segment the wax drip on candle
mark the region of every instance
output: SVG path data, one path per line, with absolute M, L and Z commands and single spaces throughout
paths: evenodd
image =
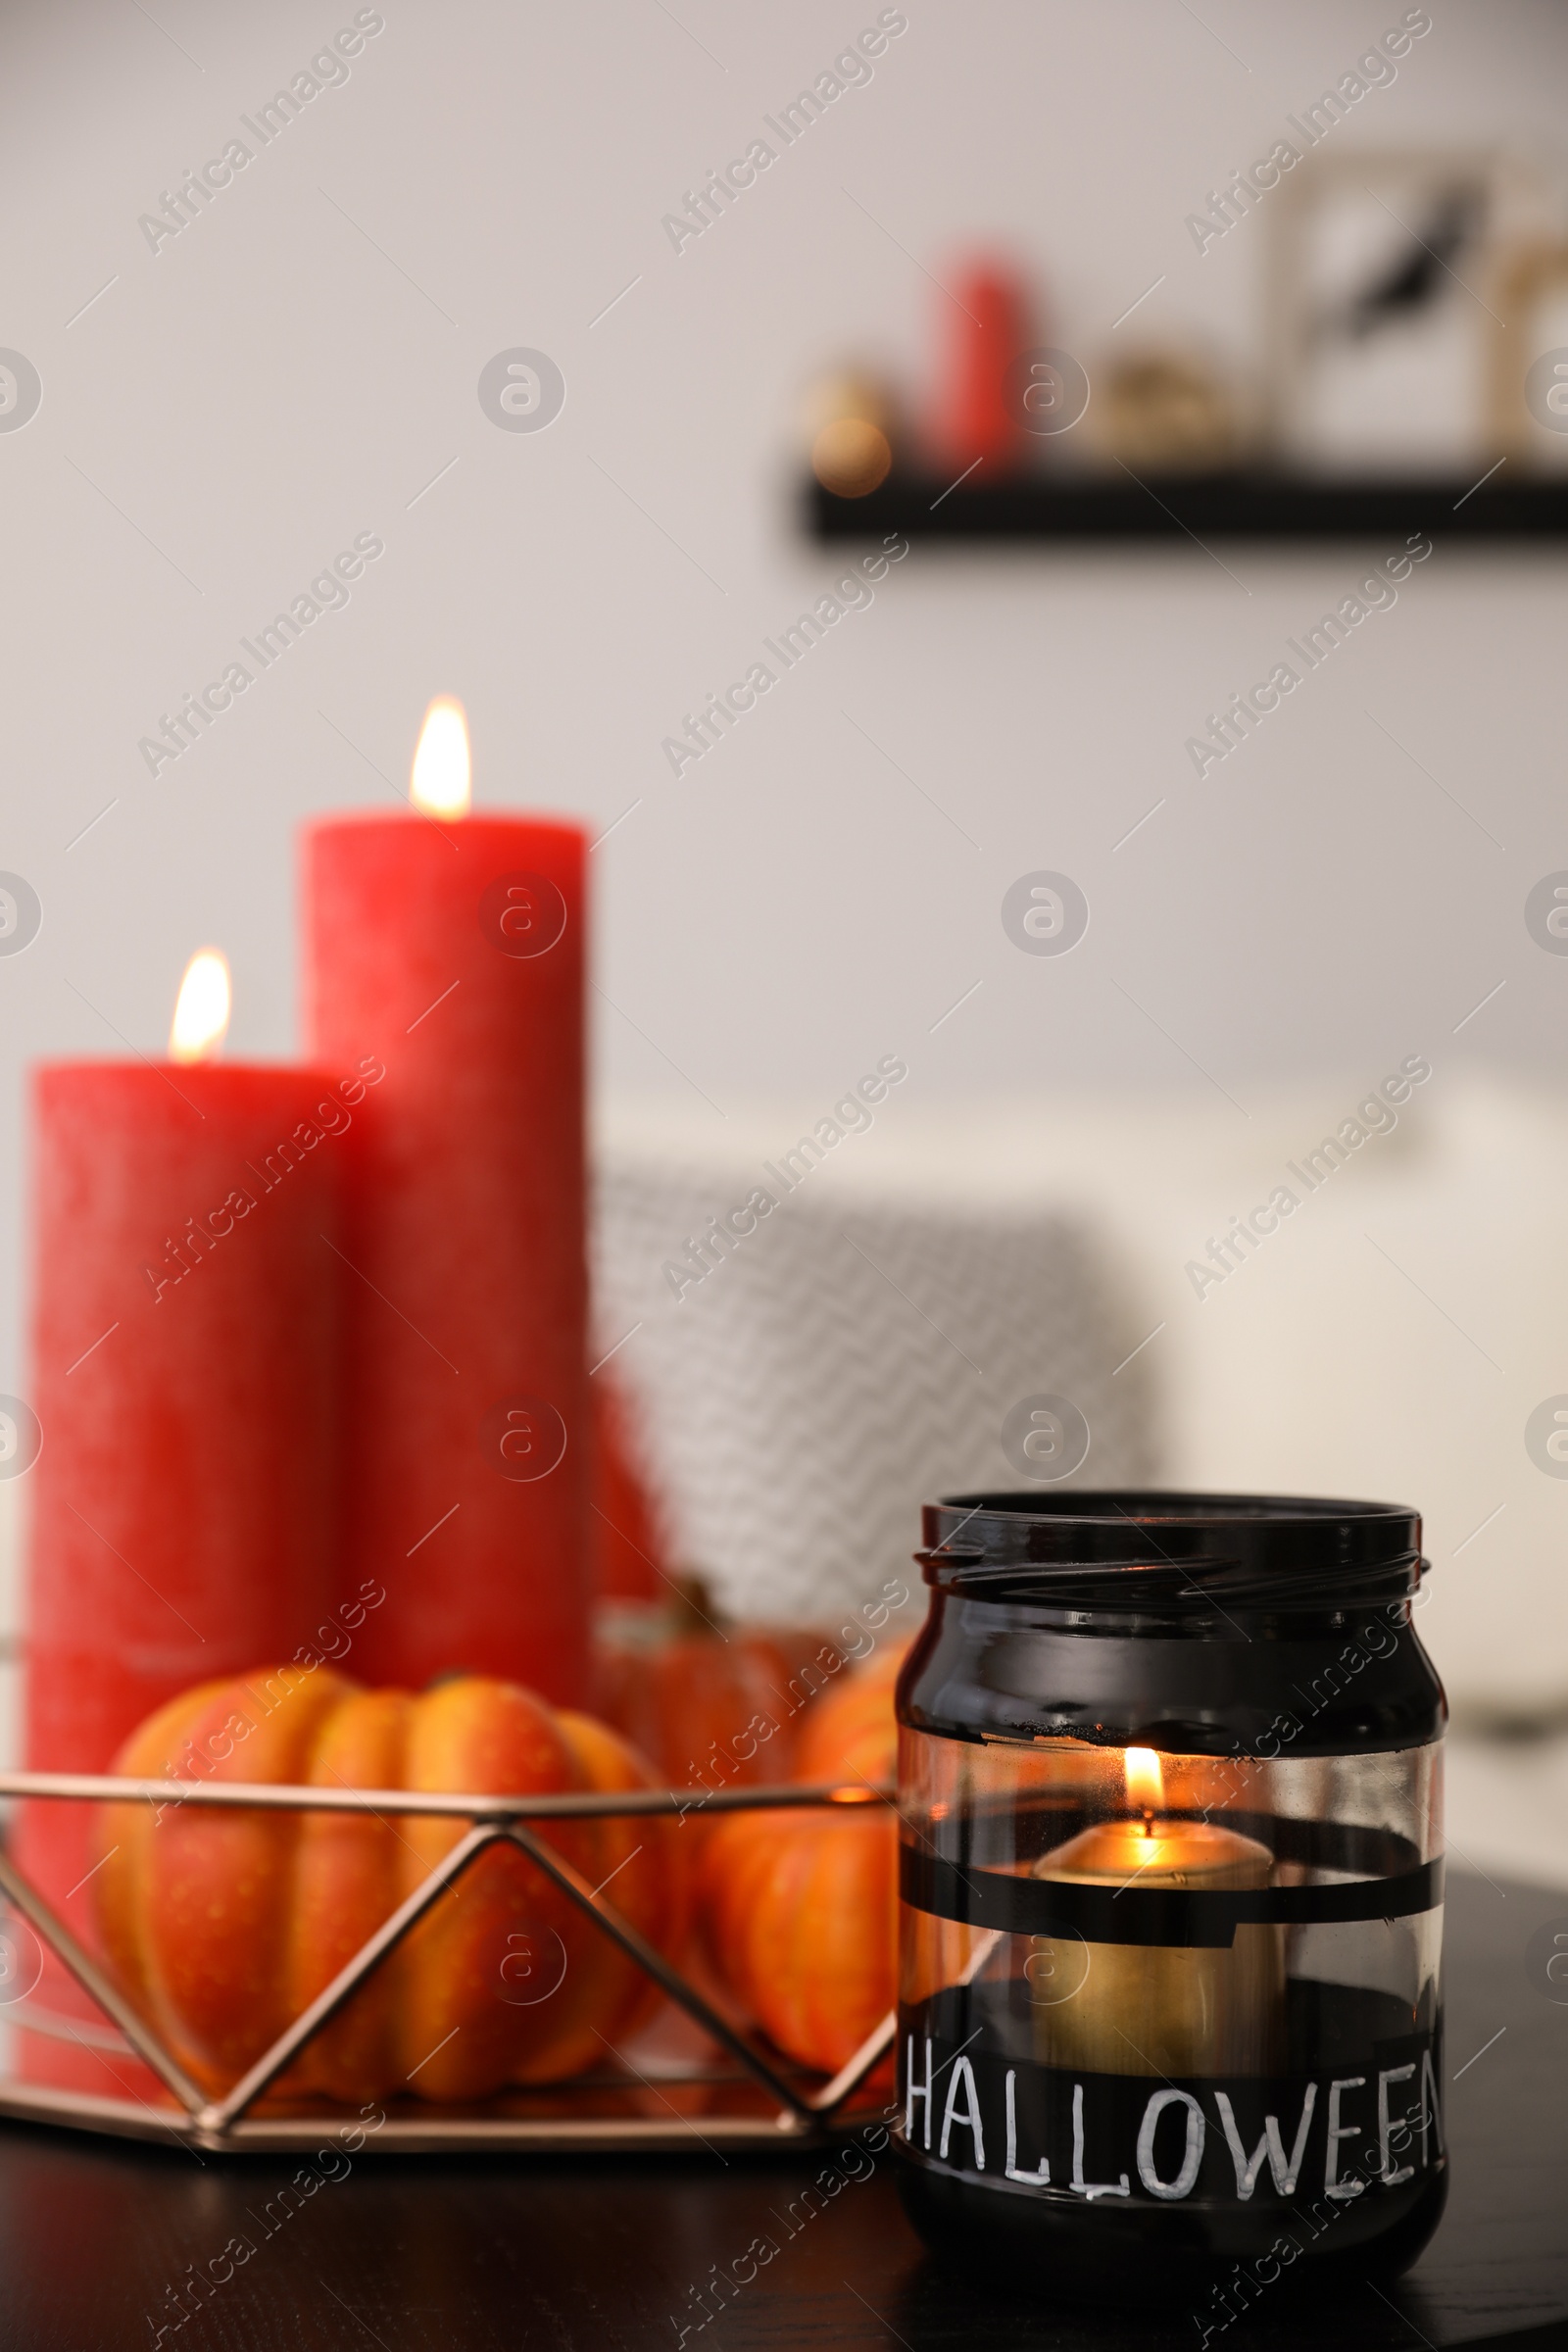
M 468 735 L 464 705 L 454 697 L 440 695 L 429 703 L 414 759 L 411 779 L 411 800 L 414 806 L 432 817 L 451 819 L 462 817 L 468 812 L 471 796 L 471 772 Z
M 168 1047 L 171 1060 L 186 1065 L 217 1058 L 229 1026 L 231 1004 L 229 969 L 221 952 L 206 948 L 192 956 L 179 988 Z

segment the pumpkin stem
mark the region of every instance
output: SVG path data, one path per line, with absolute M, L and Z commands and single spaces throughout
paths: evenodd
M 675 1632 L 682 1637 L 709 1634 L 722 1640 L 727 1639 L 724 1629 L 725 1621 L 706 1577 L 699 1572 L 687 1571 L 672 1579 L 674 1598 L 671 1604 Z

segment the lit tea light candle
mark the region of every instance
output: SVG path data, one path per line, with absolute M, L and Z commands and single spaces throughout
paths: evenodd
M 1260 2073 L 1275 2061 L 1283 2017 L 1284 1974 L 1280 1930 L 1243 1923 L 1228 1947 L 1084 1942 L 1069 1937 L 1036 1938 L 1029 1973 L 1056 1984 L 1077 1983 L 1077 1991 L 1038 2007 L 1035 2047 L 1042 2062 L 1058 2068 L 1107 2074 L 1193 2077 Z M 1125 1753 L 1126 1815 L 1092 1826 L 1044 1856 L 1033 1868 L 1038 1879 L 1127 1890 L 1153 1888 L 1178 1892 L 1267 1887 L 1273 1859 L 1264 1845 L 1213 1822 L 1167 1817 L 1162 1769 L 1156 1750 L 1133 1745 Z

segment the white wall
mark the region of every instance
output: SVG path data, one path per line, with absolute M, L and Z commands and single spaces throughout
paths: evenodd
M 384 32 L 181 236 L 151 253 L 136 221 L 354 15 L 346 0 L 278 0 L 265 12 L 158 0 L 154 12 L 104 3 L 12 19 L 0 109 L 7 286 L 0 335 L 40 368 L 42 411 L 0 444 L 0 623 L 10 680 L 0 853 L 43 897 L 43 934 L 0 970 L 1 1387 L 22 1386 L 21 1071 L 37 1054 L 159 1050 L 184 957 L 216 939 L 234 960 L 237 1054 L 286 1054 L 294 1042 L 292 828 L 306 812 L 401 789 L 423 702 L 444 687 L 469 705 L 481 801 L 531 801 L 622 820 L 599 852 L 597 1079 L 610 1096 L 662 1098 L 707 1124 L 743 1096 L 833 1097 L 871 1054 L 902 1052 L 925 1105 L 1075 1084 L 1217 1084 L 1236 1099 L 1300 1071 L 1365 1083 L 1416 1051 L 1557 1074 L 1568 963 L 1538 952 L 1520 919 L 1528 885 L 1568 858 L 1561 817 L 1562 557 L 1446 547 L 1245 749 L 1199 784 L 1183 740 L 1355 577 L 1351 552 L 915 553 L 722 747 L 675 781 L 660 742 L 836 568 L 792 532 L 795 400 L 815 366 L 850 352 L 923 370 L 947 302 L 927 278 L 973 239 L 1000 239 L 1049 287 L 1048 333 L 1093 360 L 1127 303 L 1163 271 L 1137 323 L 1152 334 L 1190 323 L 1255 368 L 1265 230 L 1253 220 L 1200 258 L 1182 219 L 1401 12 L 1360 5 L 1110 5 L 908 0 L 909 30 L 719 224 L 677 256 L 660 220 L 877 13 L 842 0 L 759 12 L 699 0 L 552 10 L 386 0 Z M 1433 0 L 1434 28 L 1339 135 L 1350 142 L 1549 148 L 1559 129 L 1568 23 L 1528 0 Z M 386 556 L 194 749 L 151 778 L 136 741 L 364 528 L 385 536 Z M 1074 873 L 1095 908 L 1085 946 L 1061 963 L 1017 956 L 997 919 L 1005 885 L 1039 865 Z M 566 409 L 544 434 L 500 433 L 474 396 L 483 362 L 510 345 L 541 346 L 565 372 Z M 1458 1037 L 1453 1026 L 1500 979 L 1508 985 Z M 985 986 L 932 1036 L 931 1024 L 978 977 Z

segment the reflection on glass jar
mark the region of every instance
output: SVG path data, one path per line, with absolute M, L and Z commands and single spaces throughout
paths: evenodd
M 1202 2294 L 1223 2270 L 1242 2308 L 1277 2279 L 1407 2265 L 1438 2224 L 1446 2180 L 1441 2106 L 1441 1690 L 1410 1620 L 1423 1564 L 1415 1514 L 1378 1505 L 1074 1493 L 960 1498 L 925 1510 L 931 1616 L 901 1681 L 902 1929 L 898 2139 L 909 2211 L 935 2244 L 1085 2293 Z

